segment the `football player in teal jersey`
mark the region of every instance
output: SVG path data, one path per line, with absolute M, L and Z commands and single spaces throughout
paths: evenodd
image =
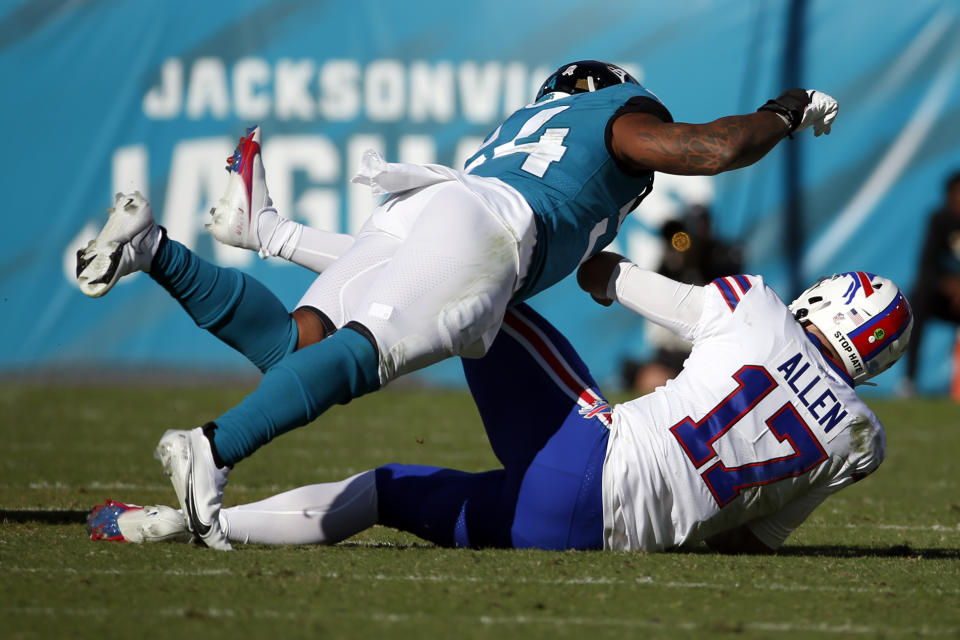
M 673 123 L 672 115 L 656 96 L 637 83 L 621 69 L 593 62 L 578 62 L 557 71 L 541 88 L 534 103 L 514 113 L 486 139 L 475 155 L 465 163 L 466 173 L 498 179 L 516 189 L 534 212 L 536 240 L 524 283 L 516 297 L 524 299 L 554 284 L 613 239 L 627 214 L 650 192 L 653 184 L 653 169 L 628 166 L 627 159 L 614 152 L 613 124 L 628 114 L 646 114 L 663 123 Z
M 330 407 L 377 389 L 398 376 L 452 356 L 481 357 L 490 347 L 508 308 L 558 281 L 613 239 L 623 219 L 651 189 L 654 171 L 705 176 L 749 165 L 794 131 L 813 126 L 815 134 L 828 133 L 837 110 L 836 101 L 821 92 L 793 89 L 766 103 L 755 113 L 725 117 L 706 124 L 677 124 L 660 101 L 618 66 L 595 61 L 581 61 L 562 66 L 542 86 L 534 103 L 517 111 L 492 133 L 462 172 L 441 166 L 387 163 L 374 152 L 366 153 L 355 180 L 386 196 L 354 239 L 307 229 L 278 215 L 269 197 L 260 152 L 260 127 L 242 137 L 229 166 L 227 192 L 214 208 L 208 229 L 221 242 L 293 260 L 321 273 L 291 314 L 275 296 L 250 276 L 206 262 L 172 239 L 155 222 L 149 205 L 139 194 L 119 195 L 104 230 L 77 256 L 80 289 L 92 297 L 104 295 L 123 274 L 145 270 L 183 306 L 197 324 L 249 358 L 265 374 L 260 386 L 242 402 L 202 428 L 167 431 L 156 451 L 170 477 L 192 532 L 212 548 L 231 548 L 217 518 L 229 469 L 271 439 L 317 418 Z

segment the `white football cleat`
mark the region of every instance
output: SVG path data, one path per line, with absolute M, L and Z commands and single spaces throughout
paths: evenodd
M 223 489 L 227 483 L 228 467 L 216 468 L 211 449 L 202 427 L 191 430 L 168 430 L 158 444 L 155 455 L 162 463 L 165 473 L 169 475 L 190 531 L 209 547 L 221 550 L 228 550 L 232 548 L 220 524 L 219 515 L 222 503 Z
M 117 523 L 120 531 L 126 540 L 133 543 L 150 542 L 189 542 L 193 537 L 188 528 L 184 517 L 181 511 L 162 505 L 146 506 L 141 509 L 133 509 L 120 514 L 117 518 Z
M 108 210 L 108 221 L 95 239 L 82 249 L 78 250 L 76 271 L 79 287 L 84 294 L 91 297 L 104 296 L 116 283 L 123 276 L 136 271 L 148 271 L 161 239 L 161 229 L 155 222 L 149 202 L 137 191 L 131 194 L 116 193 L 114 206 Z
M 276 213 L 272 206 L 265 180 L 265 173 L 260 152 L 261 130 L 258 125 L 248 129 L 247 134 L 240 138 L 233 156 L 227 159 L 228 183 L 224 194 L 210 211 L 213 220 L 204 226 L 219 242 L 231 246 L 257 251 L 265 258 L 258 235 L 258 222 L 261 212 L 266 209 Z
M 189 542 L 193 537 L 188 528 L 181 512 L 170 507 L 160 505 L 142 507 L 135 505 L 129 505 L 108 499 L 105 503 L 94 508 L 88 517 L 87 528 L 92 541 L 100 540 L 137 543 L 152 542 Z

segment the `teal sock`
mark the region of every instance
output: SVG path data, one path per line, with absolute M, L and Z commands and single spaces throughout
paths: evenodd
M 376 349 L 368 339 L 353 329 L 345 327 L 323 340 L 291 353 L 266 372 L 259 386 L 238 405 L 215 420 L 217 427 L 214 433 L 215 448 L 224 462 L 231 466 L 277 436 L 314 420 L 334 404 L 346 404 L 352 399 L 379 388 L 378 357 Z
M 165 234 L 151 266 L 150 276 L 167 290 L 182 306 L 198 326 L 206 330 L 245 356 L 262 371 L 266 371 L 295 349 L 298 336 L 296 323 L 280 300 L 261 283 L 252 277 L 235 269 L 219 267 L 202 259 L 179 242 L 169 239 Z

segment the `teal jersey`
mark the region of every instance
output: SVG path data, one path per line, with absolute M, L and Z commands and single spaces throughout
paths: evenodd
M 655 95 L 638 84 L 625 83 L 596 91 L 551 99 L 550 95 L 515 112 L 486 139 L 476 154 L 467 161 L 464 171 L 474 175 L 498 178 L 518 191 L 534 211 L 538 237 L 525 282 L 513 299 L 514 304 L 551 286 L 575 270 L 580 263 L 605 247 L 616 235 L 624 218 L 650 190 L 654 172 L 628 173 L 616 163 L 609 150 L 610 127 L 615 116 L 628 112 L 641 111 L 654 113 L 667 121 L 672 121 L 670 114 Z

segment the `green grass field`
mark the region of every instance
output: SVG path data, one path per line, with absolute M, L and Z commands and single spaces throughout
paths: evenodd
M 231 554 L 188 545 L 130 545 L 89 542 L 81 525 L 6 521 L 0 527 L 0 637 L 11 638 L 112 637 L 424 637 L 428 638 L 753 636 L 960 637 L 960 465 L 960 407 L 943 401 L 871 402 L 888 429 L 888 458 L 877 474 L 829 499 L 774 557 L 731 557 L 702 552 L 660 554 L 585 552 L 479 551 L 440 549 L 390 529 L 376 528 L 334 548 L 241 546 Z M 0 391 L 3 434 L 0 509 L 85 509 L 108 498 L 141 503 L 175 503 L 175 498 L 151 453 L 164 429 L 199 425 L 242 398 L 246 388 L 171 389 L 25 386 L 7 383 Z M 495 465 L 468 395 L 459 392 L 385 391 L 331 412 L 317 423 L 273 442 L 235 470 L 227 490 L 227 503 L 246 502 L 298 485 L 336 479 L 390 461 L 439 464 L 477 471 Z

